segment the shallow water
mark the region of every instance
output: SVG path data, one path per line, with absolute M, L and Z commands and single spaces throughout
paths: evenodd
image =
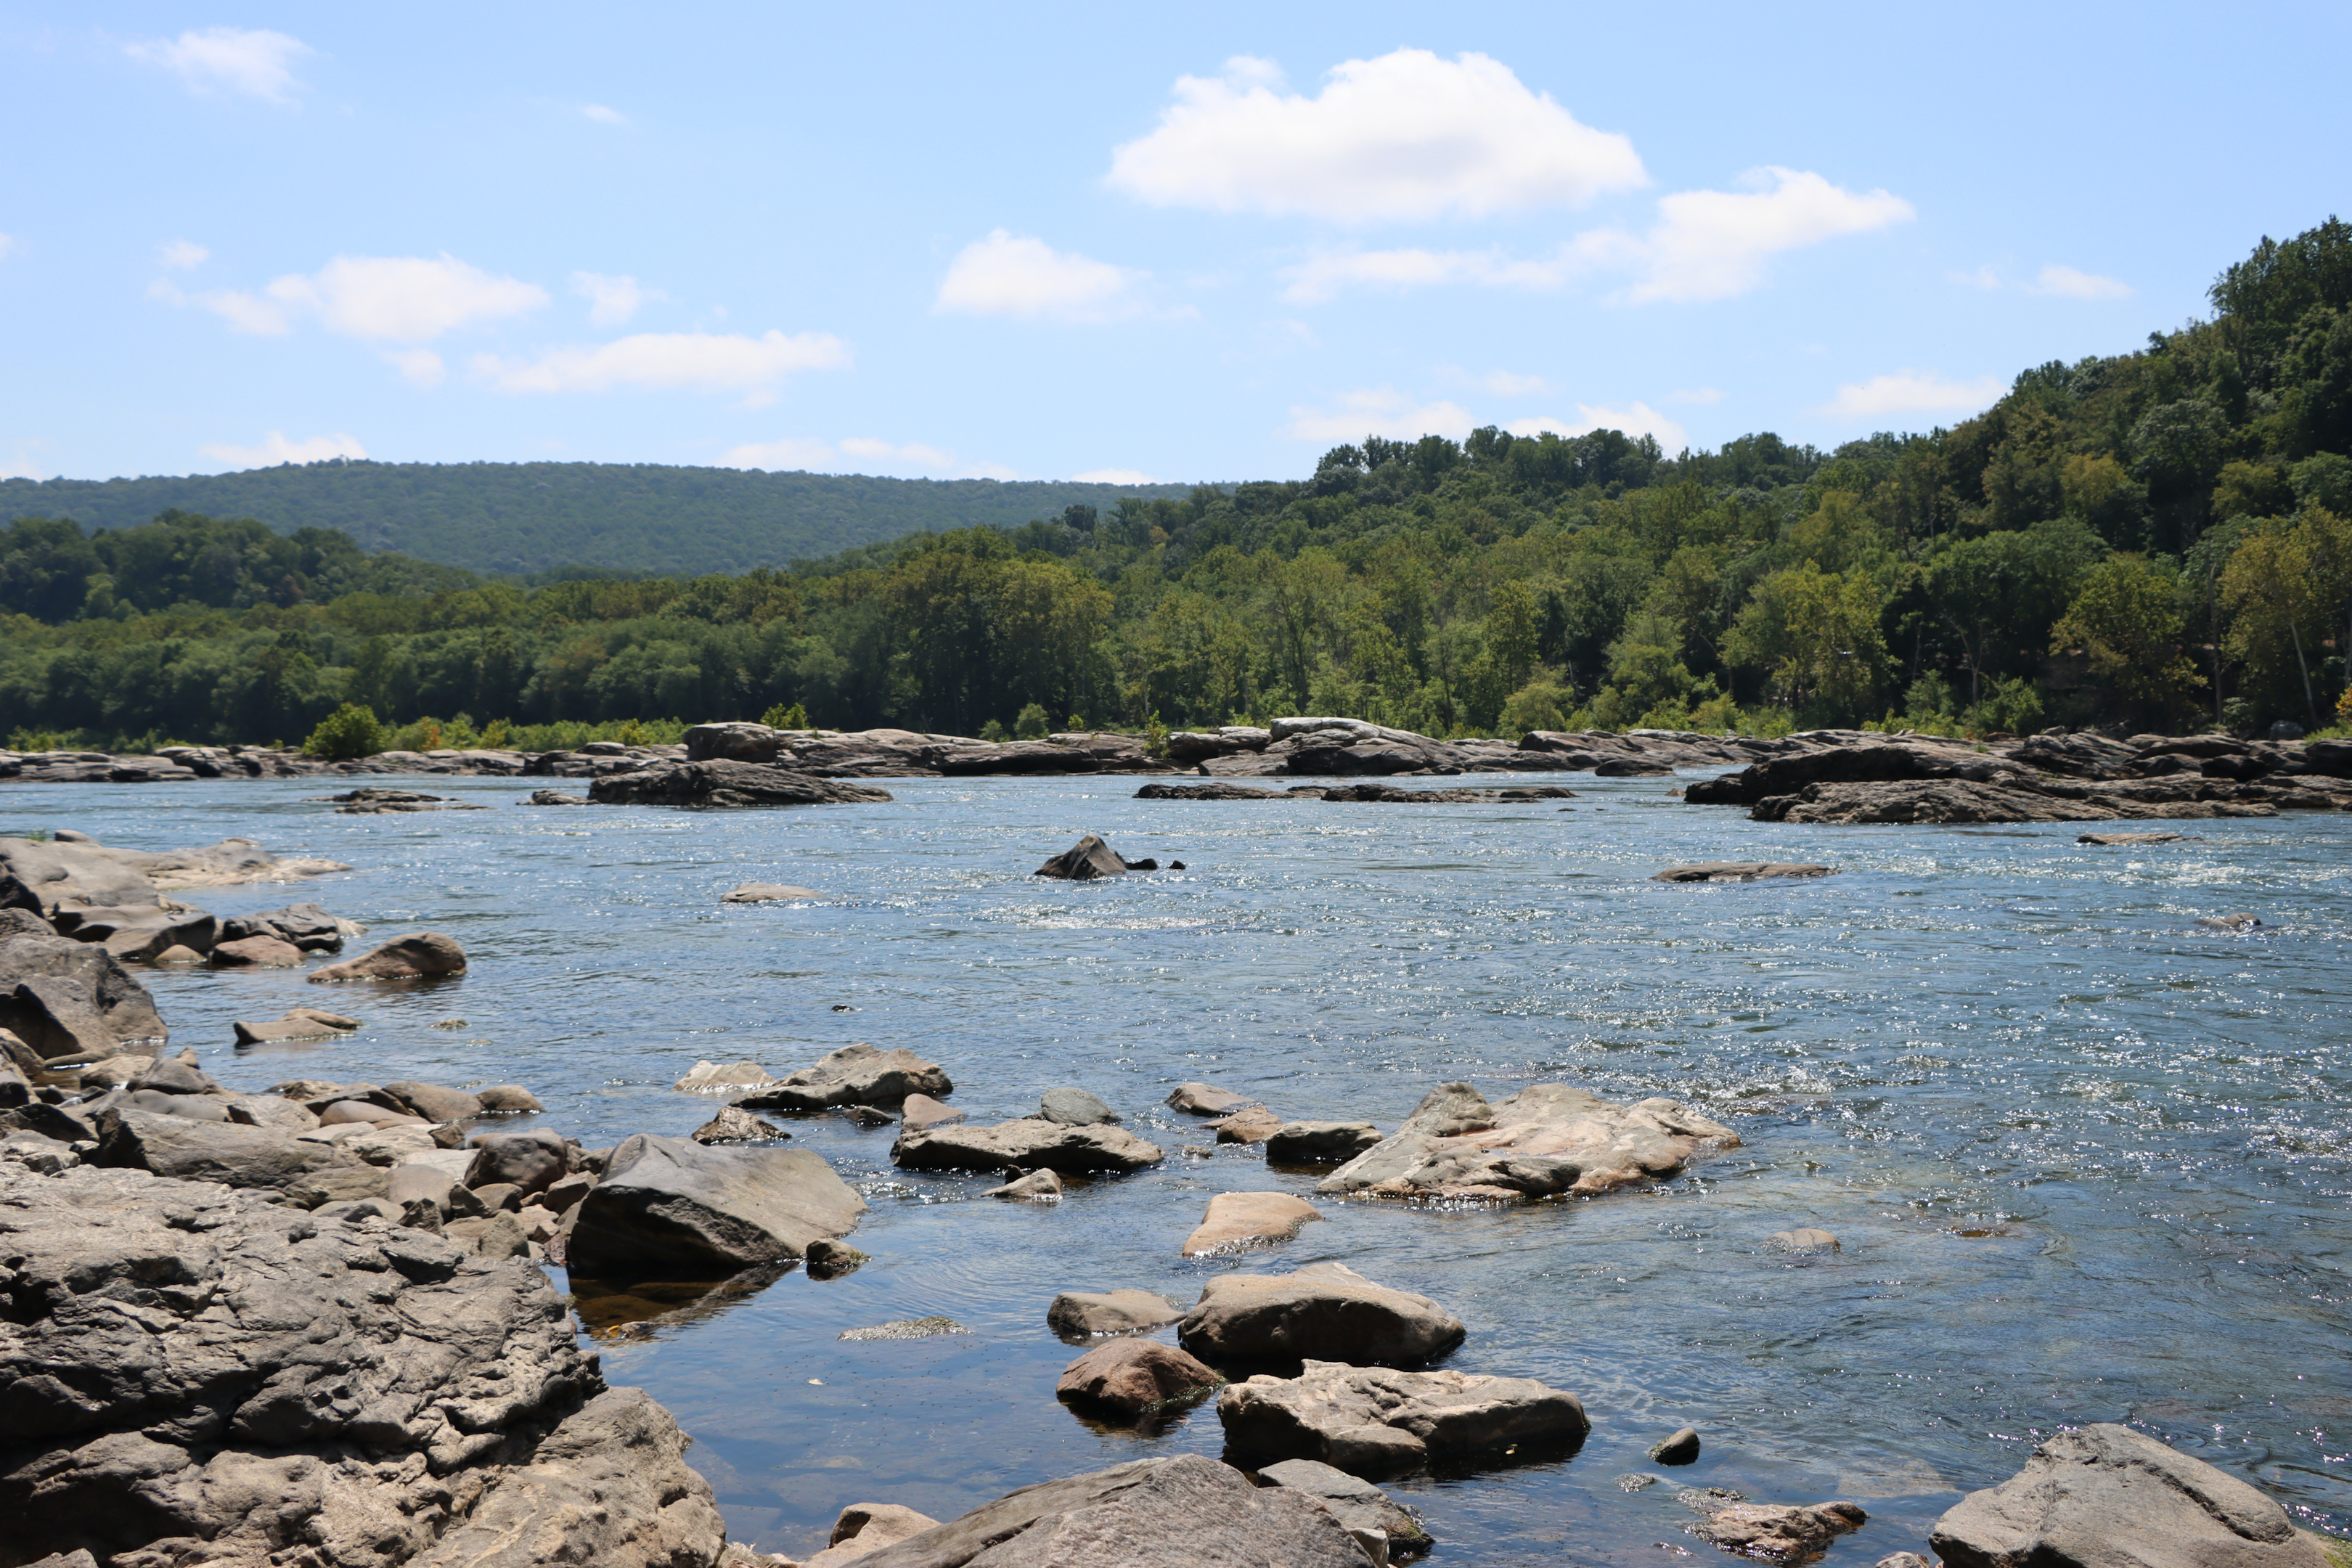
M 2077 828 L 1788 827 L 1669 799 L 1667 781 L 1567 778 L 1576 800 L 1513 806 L 1136 802 L 1136 779 L 887 781 L 896 804 L 781 811 L 519 808 L 533 780 L 426 783 L 495 811 L 347 817 L 312 802 L 321 781 L 5 790 L 0 831 L 76 826 L 110 843 L 159 848 L 237 834 L 356 868 L 312 884 L 191 893 L 223 916 L 313 897 L 383 935 L 427 925 L 457 936 L 474 964 L 458 981 L 329 993 L 369 1026 L 345 1041 L 232 1051 L 228 1022 L 323 999 L 294 972 L 155 973 L 148 981 L 174 1035 L 233 1088 L 304 1078 L 526 1083 L 583 1143 L 690 1131 L 714 1105 L 667 1087 L 698 1058 L 760 1060 L 779 1074 L 853 1039 L 907 1046 L 946 1065 L 975 1120 L 1024 1113 L 1055 1083 L 1098 1092 L 1171 1158 L 1140 1176 L 1076 1183 L 1058 1207 L 975 1199 L 991 1178 L 899 1174 L 881 1131 L 817 1117 L 788 1123 L 873 1205 L 854 1239 L 874 1260 L 841 1280 L 782 1279 L 604 1335 L 607 1377 L 647 1387 L 678 1415 L 740 1540 L 803 1555 L 851 1501 L 899 1500 L 943 1519 L 1017 1486 L 1150 1452 L 1220 1449 L 1213 1403 L 1154 1436 L 1089 1427 L 1051 1396 L 1071 1350 L 1043 1324 L 1058 1289 L 1145 1286 L 1188 1304 L 1206 1272 L 1337 1260 L 1444 1303 L 1470 1328 L 1452 1367 L 1539 1378 L 1583 1397 L 1595 1430 L 1572 1458 L 1391 1488 L 1427 1516 L 1440 1564 L 1615 1564 L 1718 1554 L 1684 1534 L 1678 1485 L 1731 1487 L 1764 1501 L 1862 1500 L 1873 1521 L 1827 1558 L 1845 1565 L 1917 1547 L 1957 1492 L 2002 1480 L 2057 1426 L 2126 1419 L 2263 1485 L 2312 1526 L 2352 1535 L 2352 1226 L 2351 816 L 2186 824 L 2193 841 L 2149 848 L 2077 846 Z M 1259 1096 L 1290 1115 L 1397 1123 L 1434 1083 L 1467 1078 L 1495 1098 L 1536 1080 L 1685 1100 L 1738 1128 L 1744 1142 L 1655 1192 L 1502 1211 L 1331 1203 L 1295 1244 L 1241 1258 L 1186 1264 L 1176 1250 L 1218 1189 L 1311 1191 L 1317 1172 L 1270 1171 L 1255 1150 L 1219 1148 L 1161 1099 L 1191 1078 Z M 1191 870 L 1075 886 L 1025 874 L 1086 830 Z M 1654 884 L 1651 870 L 1710 858 L 1826 860 L 1836 878 L 1748 887 Z M 940 1313 L 973 1331 L 952 1339 L 841 1343 L 843 1329 Z M 784 880 L 839 895 L 820 904 L 719 906 L 742 880 Z M 1769 1233 L 1801 1225 L 1834 1231 L 1843 1251 L 1810 1261 L 1764 1251 Z M 1685 1423 L 1705 1435 L 1700 1464 L 1658 1472 L 1643 1450 Z M 2196 917 L 2243 910 L 2267 923 L 2245 936 L 2195 930 Z M 1664 1473 L 1675 1484 L 1624 1492 L 1625 1473 Z

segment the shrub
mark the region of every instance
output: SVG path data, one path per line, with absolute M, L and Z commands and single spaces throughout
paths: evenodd
M 1146 727 L 1146 747 L 1149 754 L 1157 757 L 1165 753 L 1169 731 L 1155 709 L 1148 718 Z
M 812 728 L 803 704 L 796 701 L 789 707 L 780 704 L 772 705 L 763 713 L 761 721 L 771 729 L 789 731 L 801 731 Z
M 388 749 L 384 731 L 369 706 L 346 701 L 316 726 L 303 745 L 304 753 L 330 760 L 350 760 L 372 755 Z
M 978 739 L 993 743 L 1000 743 L 1006 740 L 1007 732 L 1001 721 L 992 718 L 983 723 Z
M 1014 736 L 1023 740 L 1041 740 L 1048 733 L 1049 721 L 1042 706 L 1033 702 L 1024 707 L 1017 715 L 1013 730 Z
M 1541 671 L 1505 700 L 1498 721 L 1497 732 L 1507 737 L 1537 731 L 1559 731 L 1567 728 L 1567 711 L 1573 702 L 1573 693 L 1560 686 L 1555 677 Z

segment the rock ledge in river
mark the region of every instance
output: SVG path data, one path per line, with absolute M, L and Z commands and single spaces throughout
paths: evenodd
M 1318 1193 L 1337 1196 L 1483 1198 L 1516 1202 L 1560 1194 L 1591 1194 L 1678 1174 L 1703 1148 L 1738 1146 L 1736 1132 L 1672 1100 L 1655 1097 L 1629 1107 L 1612 1104 L 1577 1088 L 1557 1084 L 1534 1085 L 1491 1104 L 1469 1083 L 1454 1083 L 1433 1090 L 1396 1132 L 1320 1182 Z

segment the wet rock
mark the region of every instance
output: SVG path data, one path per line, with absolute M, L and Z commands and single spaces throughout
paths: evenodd
M 842 1568 L 887 1546 L 939 1527 L 940 1521 L 903 1505 L 881 1503 L 859 1503 L 845 1509 L 838 1515 L 827 1548 L 802 1563 L 798 1568 Z
M 901 1126 L 908 1131 L 919 1131 L 934 1127 L 950 1125 L 966 1121 L 969 1116 L 965 1111 L 947 1105 L 928 1095 L 919 1093 L 907 1096 L 900 1108 Z
M 1407 1372 L 1307 1360 L 1300 1377 L 1286 1379 L 1263 1374 L 1227 1386 L 1217 1403 L 1228 1444 L 1235 1452 L 1271 1458 L 1312 1458 L 1356 1475 L 1375 1477 L 1404 1472 L 1434 1459 L 1474 1463 L 1517 1446 L 1567 1446 L 1580 1442 L 1590 1426 L 1578 1398 L 1529 1379 L 1486 1376 L 1444 1371 Z
M 1537 1084 L 1489 1105 L 1472 1085 L 1456 1083 L 1432 1091 L 1398 1131 L 1319 1183 L 1318 1192 L 1332 1195 L 1480 1198 L 1519 1201 L 1564 1194 L 1593 1194 L 1677 1175 L 1703 1148 L 1738 1146 L 1736 1133 L 1670 1100 L 1651 1098 L 1630 1107 L 1614 1105 L 1569 1085 Z
M 98 1118 L 99 1148 L 89 1157 L 93 1165 L 136 1170 L 171 1178 L 215 1182 L 233 1187 L 283 1188 L 320 1171 L 359 1163 L 355 1156 L 331 1144 L 311 1142 L 276 1130 L 229 1122 L 217 1124 L 127 1109 L 107 1110 Z
M 1059 1175 L 1050 1168 L 1032 1173 L 1006 1184 L 985 1190 L 982 1195 L 1004 1199 L 1045 1202 L 1058 1202 L 1064 1194 L 1064 1186 Z
M 870 1106 L 853 1104 L 833 1108 L 835 1115 L 861 1130 L 874 1130 L 892 1124 L 893 1120 L 887 1112 Z
M 2230 915 L 2201 917 L 2194 922 L 2199 929 L 2235 932 L 2259 929 L 2264 924 L 2258 917 L 2249 913 L 2234 913 Z
M 487 1087 L 475 1092 L 486 1114 L 517 1114 L 541 1111 L 543 1108 L 535 1096 L 528 1089 L 517 1085 L 497 1085 Z
M 587 1277 L 639 1279 L 719 1269 L 723 1273 L 801 1258 L 814 1239 L 839 1237 L 852 1229 L 866 1206 L 819 1155 L 808 1151 L 740 1147 L 708 1148 L 688 1140 L 637 1134 L 617 1145 L 596 1185 L 579 1205 L 566 1245 L 571 1268 Z
M 317 902 L 308 901 L 221 921 L 219 937 L 224 941 L 234 941 L 265 935 L 288 943 L 305 952 L 339 951 L 345 941 L 346 927 Z
M 299 964 L 302 957 L 300 949 L 271 936 L 257 935 L 216 943 L 211 951 L 209 962 L 216 968 L 293 967 Z
M 771 883 L 753 882 L 740 885 L 721 897 L 722 903 L 752 904 L 777 901 L 816 900 L 824 896 L 814 890 L 797 886 Z
M 1832 1501 L 1809 1506 L 1732 1503 L 1717 1510 L 1708 1519 L 1689 1526 L 1689 1534 L 1738 1554 L 1782 1563 L 1801 1561 L 1818 1555 L 1837 1537 L 1861 1528 L 1868 1520 L 1864 1510 L 1851 1501 Z
M 1131 1417 L 1213 1389 L 1225 1381 L 1213 1370 L 1178 1348 L 1150 1340 L 1125 1337 L 1088 1351 L 1065 1368 L 1056 1384 L 1056 1398 L 1089 1408 L 1108 1408 Z
M 2105 847 L 2150 846 L 2186 841 L 2187 836 L 2167 832 L 2132 833 L 2127 832 L 2084 833 L 2076 839 L 2081 844 Z
M 836 1336 L 838 1340 L 854 1342 L 904 1341 L 971 1334 L 971 1331 L 944 1316 L 930 1316 L 919 1319 L 895 1321 L 881 1324 L 844 1331 Z
M 483 1113 L 480 1100 L 470 1092 L 415 1080 L 400 1080 L 383 1085 L 385 1091 L 407 1106 L 413 1113 L 431 1122 L 444 1122 L 470 1120 Z
M 1164 1151 L 1118 1127 L 1073 1127 L 1030 1117 L 991 1126 L 956 1125 L 902 1131 L 892 1146 L 892 1157 L 901 1167 L 912 1170 L 959 1169 L 982 1171 L 1024 1171 L 1049 1169 L 1065 1173 L 1129 1173 L 1161 1163 Z
M 1245 1143 L 1265 1142 L 1286 1124 L 1284 1119 L 1271 1110 L 1259 1107 L 1252 1107 L 1234 1112 L 1209 1126 L 1219 1143 Z
M 1223 1117 L 1255 1104 L 1254 1100 L 1202 1082 L 1186 1082 L 1171 1092 L 1165 1102 L 1169 1107 L 1188 1114 Z
M 226 1094 L 220 1085 L 197 1067 L 192 1058 L 155 1058 L 150 1060 L 126 1085 L 131 1089 L 182 1096 Z
M 2131 1428 L 2113 1424 L 2096 1424 L 2054 1436 L 2040 1446 L 2017 1475 L 1997 1487 L 1970 1493 L 1937 1521 L 1931 1543 L 1948 1568 L 2005 1568 L 2023 1563 L 2045 1568 L 2324 1568 L 2333 1558 L 2318 1541 L 2299 1531 L 2282 1506 L 2249 1484 Z
M 1654 874 L 1651 879 L 1679 883 L 1741 883 L 1767 879 L 1816 878 L 1834 874 L 1836 868 L 1820 865 L 1767 862 L 1711 862 L 1669 868 Z
M 1183 1313 L 1157 1293 L 1129 1289 L 1099 1293 L 1066 1291 L 1055 1296 L 1047 1311 L 1048 1328 L 1066 1339 L 1149 1331 L 1179 1321 Z
M 818 777 L 777 766 L 717 758 L 702 761 L 657 760 L 632 772 L 607 773 L 590 783 L 590 800 L 596 804 L 655 805 L 731 807 L 887 803 L 894 798 L 882 789 L 842 780 Z
M 546 806 L 587 805 L 593 804 L 589 797 L 552 789 L 540 789 L 532 792 L 523 804 L 533 806 Z
M 1100 837 L 1088 833 L 1069 849 L 1048 859 L 1033 875 L 1055 879 L 1082 880 L 1125 875 L 1129 869 L 1128 863 L 1113 851 Z
M 436 931 L 425 931 L 396 938 L 356 958 L 314 970 L 305 978 L 315 984 L 383 980 L 411 980 L 464 973 L 467 966 L 467 954 L 454 939 Z
M 1373 1484 L 1327 1464 L 1308 1459 L 1289 1459 L 1265 1466 L 1256 1471 L 1260 1483 L 1286 1487 L 1318 1499 L 1360 1540 L 1370 1531 L 1384 1537 L 1391 1560 L 1426 1553 L 1433 1542 L 1419 1519 Z
M 1115 1125 L 1120 1120 L 1103 1100 L 1084 1089 L 1064 1087 L 1048 1089 L 1042 1098 L 1037 1115 L 1046 1121 L 1070 1126 Z
M 824 1280 L 845 1276 L 855 1271 L 865 1262 L 869 1260 L 869 1255 L 840 1240 L 827 1237 L 819 1237 L 808 1243 L 803 1258 L 804 1268 L 812 1279 Z
M 1653 1446 L 1648 1452 L 1648 1457 L 1653 1462 L 1672 1466 L 1683 1466 L 1696 1462 L 1701 1452 L 1701 1440 L 1695 1429 L 1687 1426 L 1678 1430 Z
M 468 1142 L 475 1152 L 462 1184 L 478 1191 L 494 1185 L 511 1184 L 525 1195 L 541 1193 L 570 1173 L 569 1155 L 564 1140 L 551 1131 L 536 1129 L 520 1131 L 479 1133 Z
M 159 1045 L 168 1033 L 145 988 L 103 947 L 53 935 L 21 934 L 0 940 L 0 1024 L 44 1058 L 81 1055 L 110 1056 L 124 1049 Z
M 1196 1454 L 1136 1460 L 1102 1471 L 1026 1487 L 938 1527 L 860 1559 L 861 1568 L 1218 1568 L 1230 1564 L 1278 1564 L 1282 1568 L 1362 1568 L 1372 1560 L 1330 1510 L 1313 1499 L 1285 1488 L 1255 1488 L 1231 1467 Z
M 1321 1359 L 1358 1363 L 1424 1362 L 1459 1345 L 1465 1331 L 1461 1321 L 1426 1297 L 1378 1285 L 1340 1263 L 1318 1263 L 1286 1275 L 1225 1274 L 1210 1279 L 1194 1306 L 1179 1325 L 1179 1339 L 1187 1350 L 1212 1361 Z
M 1223 1193 L 1211 1198 L 1202 1222 L 1183 1242 L 1182 1256 L 1189 1258 L 1216 1255 L 1293 1239 L 1304 1225 L 1325 1217 L 1308 1203 L 1286 1193 Z
M 1839 1238 L 1828 1231 L 1809 1227 L 1802 1227 L 1771 1234 L 1766 1246 L 1771 1250 L 1795 1254 L 1813 1254 L 1842 1251 Z
M 694 1142 L 707 1145 L 713 1144 L 774 1142 L 790 1138 L 788 1132 L 737 1107 L 728 1106 L 689 1135 Z
M 1937 1564 L 1916 1553 L 1906 1552 L 1898 1552 L 1881 1558 L 1873 1568 L 1937 1568 Z
M 773 1077 L 763 1067 L 750 1061 L 722 1064 L 707 1060 L 698 1060 L 693 1068 L 675 1082 L 674 1089 L 690 1092 L 734 1092 L 759 1088 L 775 1082 Z
M 1269 1162 L 1289 1163 L 1339 1163 L 1349 1160 L 1379 1144 L 1382 1137 L 1371 1122 L 1315 1121 L 1287 1121 L 1265 1139 L 1265 1155 Z
M 901 1047 L 885 1050 L 863 1042 L 835 1049 L 809 1068 L 802 1068 L 739 1098 L 734 1103 L 748 1109 L 813 1112 L 848 1103 L 896 1108 L 910 1094 L 943 1095 L 954 1087 L 945 1069 Z
M 237 1021 L 231 1025 L 237 1045 L 252 1045 L 330 1038 L 359 1029 L 361 1023 L 358 1019 L 305 1007 L 293 1007 L 279 1019 L 256 1022 Z

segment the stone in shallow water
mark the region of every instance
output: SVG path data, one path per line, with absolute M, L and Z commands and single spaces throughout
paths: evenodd
M 1057 1295 L 1048 1308 L 1047 1323 L 1052 1331 L 1066 1339 L 1151 1331 L 1180 1320 L 1183 1312 L 1157 1293 L 1130 1289 L 1100 1293 L 1068 1291 Z
M 1568 1446 L 1580 1442 L 1590 1426 L 1578 1398 L 1533 1380 L 1444 1372 L 1406 1372 L 1307 1360 L 1299 1377 L 1290 1380 L 1262 1374 L 1225 1387 L 1217 1405 L 1229 1445 L 1239 1453 L 1276 1458 L 1311 1458 L 1361 1476 L 1401 1474 L 1437 1458 L 1464 1462 L 1507 1457 L 1521 1446 Z
M 1696 1462 L 1701 1453 L 1701 1440 L 1695 1429 L 1685 1426 L 1662 1439 L 1649 1449 L 1648 1456 L 1653 1462 L 1674 1466 L 1687 1465 Z
M 1161 1163 L 1165 1152 L 1119 1127 L 1073 1127 L 1032 1117 L 989 1126 L 936 1125 L 925 1131 L 904 1131 L 891 1147 L 894 1161 L 906 1169 L 1024 1170 L 1048 1168 L 1066 1173 L 1130 1173 Z
M 798 1069 L 773 1082 L 761 1086 L 735 1101 L 748 1109 L 815 1112 L 848 1103 L 895 1108 L 914 1093 L 936 1096 L 950 1092 L 954 1085 L 944 1069 L 901 1047 L 885 1050 L 866 1043 L 856 1043 L 830 1052 L 811 1067 Z
M 1188 1237 L 1181 1247 L 1183 1257 L 1192 1258 L 1234 1251 L 1252 1246 L 1275 1244 L 1294 1238 L 1304 1225 L 1325 1218 L 1314 1206 L 1287 1193 L 1224 1193 L 1212 1198 L 1202 1224 Z
M 788 1132 L 737 1107 L 728 1106 L 689 1135 L 696 1143 L 711 1144 L 774 1142 L 790 1138 Z
M 1794 1254 L 1806 1255 L 1843 1251 L 1838 1237 L 1824 1230 L 1810 1227 L 1801 1227 L 1772 1234 L 1766 1243 L 1771 1250 Z
M 1312 1355 L 1323 1361 L 1364 1363 L 1420 1362 L 1442 1354 L 1460 1343 L 1465 1331 L 1460 1320 L 1426 1297 L 1379 1285 L 1341 1264 L 1322 1262 L 1285 1275 L 1224 1274 L 1211 1279 L 1178 1331 L 1185 1348 L 1211 1360 L 1292 1360 Z
M 985 1190 L 982 1195 L 1011 1200 L 1023 1200 L 1039 1202 L 1058 1202 L 1064 1194 L 1063 1184 L 1058 1174 L 1051 1170 L 1039 1170 L 1006 1184 Z
M 1707 1519 L 1688 1527 L 1689 1534 L 1738 1554 L 1785 1563 L 1806 1560 L 1820 1553 L 1837 1537 L 1861 1528 L 1868 1521 L 1864 1510 L 1852 1501 L 1832 1501 L 1808 1506 L 1733 1503 L 1718 1509 Z
M 1056 1397 L 1083 1405 L 1110 1408 L 1131 1416 L 1215 1388 L 1224 1380 L 1213 1369 L 1176 1347 L 1144 1339 L 1122 1338 L 1088 1351 L 1066 1366 L 1056 1384 Z
M 1257 1472 L 1260 1481 L 1290 1488 L 1320 1499 L 1360 1539 L 1365 1530 L 1378 1531 L 1385 1539 L 1391 1557 L 1414 1556 L 1429 1550 L 1433 1542 L 1419 1518 L 1370 1482 L 1316 1460 L 1291 1459 L 1262 1467 Z
M 1174 1110 L 1190 1114 L 1207 1116 L 1224 1116 L 1255 1102 L 1247 1098 L 1209 1084 L 1195 1081 L 1180 1085 L 1168 1098 L 1165 1103 Z
M 930 1316 L 919 1319 L 898 1321 L 844 1331 L 837 1336 L 838 1340 L 857 1342 L 878 1341 L 902 1341 L 971 1334 L 971 1331 L 944 1316 Z

